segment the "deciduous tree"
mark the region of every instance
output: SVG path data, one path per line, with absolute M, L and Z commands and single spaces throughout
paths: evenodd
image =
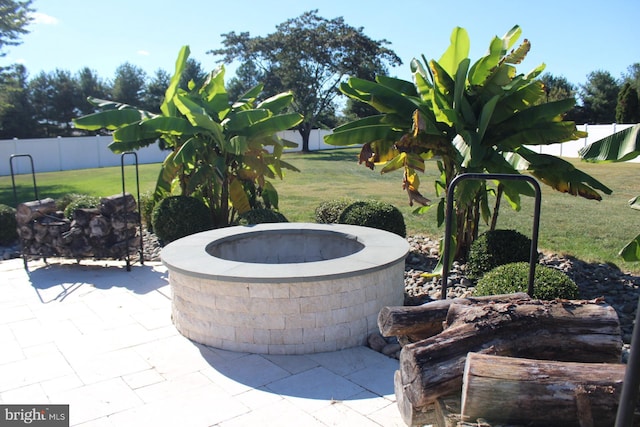
M 304 116 L 304 120 L 297 128 L 302 137 L 304 151 L 309 150 L 309 136 L 312 129 L 323 125 L 322 120 L 323 114 L 331 107 L 339 93 L 336 87 L 349 76 L 366 77 L 370 76 L 373 70 L 385 75 L 387 64 L 394 65 L 402 64 L 400 58 L 391 50 L 384 46 L 390 43 L 386 40 L 374 40 L 365 35 L 362 27 L 358 28 L 350 27 L 341 16 L 330 20 L 319 16 L 316 9 L 277 25 L 275 32 L 263 37 L 259 36 L 251 37 L 249 32 L 230 32 L 222 35 L 224 48 L 208 51 L 212 54 L 222 56 L 221 62 L 227 63 L 252 61 L 265 77 L 265 95 L 272 95 L 279 92 L 290 90 L 295 94 L 292 108 Z

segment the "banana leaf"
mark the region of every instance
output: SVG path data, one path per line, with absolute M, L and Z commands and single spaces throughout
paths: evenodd
M 633 126 L 613 134 L 597 141 L 579 150 L 579 153 L 583 160 L 594 162 L 622 162 L 632 160 L 640 155 L 640 123 Z
M 620 250 L 619 255 L 626 261 L 632 262 L 633 261 L 640 261 L 640 234 L 633 239 L 629 242 Z
M 142 120 L 145 116 L 141 111 L 133 108 L 123 108 L 121 109 L 109 109 L 77 118 L 74 118 L 72 121 L 76 128 L 90 130 L 97 130 L 102 129 L 115 130 L 122 126 Z

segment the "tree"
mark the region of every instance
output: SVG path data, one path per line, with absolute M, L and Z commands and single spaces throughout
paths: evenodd
M 52 118 L 58 129 L 56 135 L 67 136 L 71 136 L 71 121 L 80 112 L 77 108 L 77 102 L 80 97 L 79 87 L 76 79 L 66 70 L 56 69 L 50 76 L 51 91 L 50 96 Z
M 238 60 L 243 63 L 252 61 L 266 78 L 264 82 L 266 95 L 289 90 L 295 94 L 293 108 L 304 116 L 304 120 L 297 128 L 302 138 L 304 152 L 309 150 L 309 136 L 312 129 L 323 124 L 321 119 L 325 111 L 332 105 L 339 94 L 337 87 L 348 76 L 369 76 L 372 70 L 386 71 L 386 64 L 397 65 L 403 63 L 395 53 L 384 46 L 390 43 L 386 40 L 373 40 L 365 35 L 362 28 L 355 28 L 347 25 L 342 17 L 328 20 L 317 15 L 317 10 L 312 10 L 278 25 L 275 32 L 264 37 L 250 37 L 249 32 L 236 33 L 232 32 L 222 35 L 224 48 L 208 51 L 214 55 L 222 55 L 220 62 L 229 63 Z
M 146 74 L 144 70 L 126 61 L 116 69 L 115 76 L 111 93 L 111 99 L 116 99 L 125 104 L 132 105 L 141 105 L 142 101 L 142 97 L 146 82 Z
M 619 93 L 616 109 L 616 123 L 636 123 L 640 122 L 640 108 L 638 94 L 637 90 L 629 83 L 625 83 Z
M 536 78 L 544 70 L 544 64 L 525 74 L 517 74 L 515 66 L 524 59 L 530 48 L 528 40 L 512 50 L 522 30 L 516 25 L 501 38 L 496 37 L 491 41 L 488 53 L 473 64 L 468 57 L 470 44 L 466 30 L 457 27 L 451 34 L 451 45 L 439 60 L 412 60 L 413 83 L 379 75 L 374 82 L 352 77 L 339 87 L 346 95 L 375 107 L 381 113 L 337 127 L 332 134 L 325 137 L 326 142 L 333 145 L 363 144 L 359 162 L 373 169 L 376 164 L 382 165 L 381 174 L 403 169 L 403 188 L 407 191 L 410 205 L 416 202 L 425 206 L 415 212 L 424 212 L 430 208 L 430 201 L 419 192 L 420 182 L 418 172 L 424 172 L 426 159 L 436 158 L 441 173 L 435 184 L 436 194 L 441 196 L 438 205 L 438 224 L 444 223 L 445 196 L 453 178 L 464 173 L 486 173 L 517 174 L 528 172 L 555 190 L 598 200 L 602 199 L 599 191 L 609 194 L 611 190 L 595 179 L 560 158 L 536 153 L 527 146 L 544 145 L 578 139 L 587 135 L 577 130 L 574 122 L 564 121 L 563 114 L 575 105 L 572 98 L 540 103 L 545 96 L 544 85 Z M 520 209 L 520 195 L 533 196 L 534 190 L 526 183 L 505 180 L 494 184 L 480 181 L 465 181 L 455 188 L 454 221 L 456 258 L 464 258 L 472 242 L 478 235 L 479 220 L 496 224 L 500 200 L 503 195 L 514 209 Z M 488 198 L 491 194 L 497 195 L 492 213 Z
M 586 116 L 586 122 L 590 124 L 603 124 L 615 122 L 615 115 L 617 100 L 619 89 L 618 83 L 612 75 L 607 71 L 596 71 L 588 74 L 586 83 L 580 87 L 580 96 Z
M 630 83 L 632 87 L 636 89 L 636 91 L 640 93 L 640 63 L 634 63 L 627 68 L 627 73 L 623 73 L 622 79 L 622 83 Z
M 249 60 L 238 67 L 236 71 L 236 76 L 228 80 L 227 85 L 227 89 L 230 99 L 236 99 L 253 87 L 257 86 L 261 82 L 265 80 L 265 76 L 260 71 L 253 61 Z
M 4 49 L 8 46 L 14 46 L 20 44 L 20 37 L 29 32 L 26 28 L 32 19 L 31 14 L 34 10 L 31 8 L 32 0 L 17 1 L 13 0 L 0 0 L 0 57 L 5 56 Z
M 193 81 L 196 85 L 200 86 L 208 74 L 203 70 L 200 62 L 195 60 L 196 59 L 189 58 L 186 63 L 185 68 L 182 74 L 181 80 L 178 86 L 183 89 L 188 90 L 188 85 L 190 81 Z
M 52 99 L 54 90 L 50 74 L 43 71 L 29 81 L 28 88 L 29 96 L 29 100 L 34 112 L 34 117 L 37 122 L 43 136 L 47 137 L 56 136 L 56 132 L 57 124 L 55 123 Z
M 28 91 L 27 72 L 25 66 L 16 64 L 10 67 L 6 70 L 0 91 L 0 139 L 21 138 L 27 138 L 37 136 L 34 132 L 38 129 L 34 117 L 34 112 L 28 96 Z
M 223 227 L 232 224 L 237 215 L 255 208 L 278 206 L 277 192 L 268 179 L 283 177 L 283 169 L 296 169 L 280 159 L 286 143 L 277 136 L 277 132 L 288 129 L 298 124 L 303 118 L 297 113 L 283 113 L 293 101 L 292 93 L 283 93 L 257 103 L 262 87 L 258 85 L 231 104 L 224 86 L 224 66 L 212 71 L 200 85 L 191 85 L 187 90 L 179 87 L 189 54 L 189 49 L 186 45 L 180 51 L 175 70 L 160 107 L 161 114 L 155 114 L 121 103 L 95 99 L 93 101 L 102 111 L 73 120 L 77 127 L 89 130 L 108 129 L 113 130 L 113 143 L 108 147 L 116 153 L 139 149 L 162 139 L 171 150 L 161 168 L 154 195 L 157 201 L 177 188 L 182 195 L 198 197 L 209 207 L 215 227 Z
M 146 86 L 142 100 L 141 107 L 144 109 L 156 114 L 160 114 L 160 106 L 162 104 L 166 90 L 169 86 L 171 77 L 168 72 L 162 69 L 158 69 Z
M 97 73 L 88 67 L 84 67 L 76 74 L 76 79 L 78 86 L 78 98 L 75 103 L 76 104 L 76 108 L 80 114 L 88 114 L 95 111 L 95 107 L 88 102 L 87 98 L 91 96 L 105 99 L 110 91 L 108 84 L 98 77 Z

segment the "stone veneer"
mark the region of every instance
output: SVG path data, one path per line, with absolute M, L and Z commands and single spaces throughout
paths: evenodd
M 409 248 L 406 240 L 394 234 L 375 229 L 346 225 L 282 223 L 220 229 L 196 234 L 171 243 L 163 249 L 161 257 L 168 269 L 172 293 L 172 312 L 174 325 L 185 336 L 197 342 L 226 350 L 270 354 L 300 354 L 333 351 L 364 344 L 368 335 L 377 330 L 377 315 L 384 305 L 402 305 L 404 296 L 404 260 Z M 218 252 L 215 242 L 240 249 L 241 257 L 253 262 L 234 261 L 235 255 L 226 259 L 211 255 Z M 278 263 L 272 259 L 275 253 L 285 261 L 294 256 L 295 262 Z M 261 252 L 270 261 L 266 263 L 257 262 Z M 329 259 L 318 259 L 318 253 L 328 254 Z M 331 244 L 351 249 L 330 249 Z

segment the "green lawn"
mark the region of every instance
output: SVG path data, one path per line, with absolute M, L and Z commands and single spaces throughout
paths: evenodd
M 640 163 L 592 164 L 571 160 L 579 168 L 599 179 L 613 190 L 612 196 L 605 196 L 601 202 L 587 200 L 556 192 L 543 185 L 542 207 L 539 243 L 539 249 L 575 256 L 585 261 L 614 263 L 626 271 L 640 272 L 640 263 L 626 263 L 616 256 L 623 244 L 640 232 L 640 213 L 627 207 L 627 201 L 640 193 Z M 340 149 L 303 154 L 291 153 L 285 155 L 286 160 L 300 169 L 301 173 L 287 172 L 285 180 L 273 182 L 280 195 L 280 211 L 291 221 L 314 221 L 314 210 L 322 201 L 345 197 L 364 199 L 373 198 L 394 204 L 403 212 L 409 233 L 441 236 L 444 231 L 436 226 L 435 208 L 422 216 L 413 215 L 407 196 L 401 186 L 402 177 L 399 171 L 384 176 L 357 163 L 358 149 Z M 120 167 L 87 170 L 41 173 L 36 176 L 40 197 L 56 198 L 70 192 L 107 196 L 121 192 Z M 533 201 L 525 198 L 521 212 L 513 212 L 504 202 L 498 224 L 499 228 L 512 228 L 530 236 L 533 213 Z M 421 175 L 421 193 L 437 202 L 432 183 L 438 173 L 436 163 L 429 163 L 425 174 Z M 159 165 L 139 165 L 141 191 L 149 191 L 154 187 Z M 20 202 L 33 199 L 31 175 L 19 175 L 16 180 Z M 1 194 L 0 203 L 14 205 L 10 177 L 0 177 Z M 134 192 L 135 178 L 132 166 L 125 168 L 127 176 L 127 191 Z

